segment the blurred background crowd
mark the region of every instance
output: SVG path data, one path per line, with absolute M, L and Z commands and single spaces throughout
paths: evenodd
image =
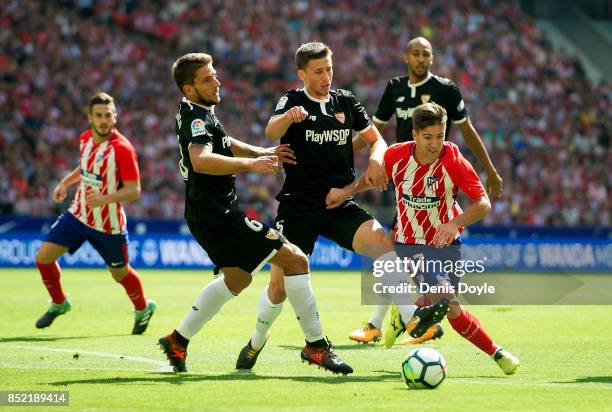
M 251 2 L 211 0 L 204 3 L 192 0 L 126 1 L 111 0 L 35 1 L 0 0 L 0 105 L 0 214 L 51 216 L 67 206 L 53 204 L 50 194 L 57 182 L 78 163 L 78 135 L 88 127 L 85 112 L 89 97 L 99 89 L 114 95 L 119 112 L 118 129 L 131 139 L 139 155 L 143 198 L 126 206 L 128 217 L 182 218 L 184 185 L 178 173 L 178 147 L 173 124 L 181 95 L 170 76 L 171 65 L 183 52 L 202 51 L 212 54 L 222 87 L 222 102 L 215 110 L 230 135 L 257 145 L 268 145 L 263 130 L 279 97 L 288 89 L 300 87 L 293 59 L 294 50 L 303 42 L 318 40 L 328 43 L 334 52 L 334 87 L 351 89 L 372 115 L 389 77 L 407 74 L 401 55 L 408 40 L 421 34 L 432 41 L 435 57 L 431 72 L 455 80 L 462 92 L 470 117 L 480 133 L 505 184 L 503 196 L 495 201 L 485 224 L 562 225 L 610 225 L 610 146 L 612 84 L 589 84 L 578 60 L 557 54 L 532 21 L 513 1 L 461 0 L 450 9 L 444 0 L 433 0 L 410 7 L 404 0 L 372 0 L 367 2 L 343 0 L 259 0 Z M 284 176 L 244 174 L 237 177 L 238 195 L 251 216 L 270 222 L 276 213 L 276 196 Z M 387 221 L 392 215 L 393 193 L 367 192 L 358 199 L 367 208 Z M 388 125 L 383 134 L 389 143 L 394 143 L 394 124 Z M 461 135 L 454 126 L 448 139 L 462 144 Z M 362 171 L 368 155 L 358 154 L 357 169 Z

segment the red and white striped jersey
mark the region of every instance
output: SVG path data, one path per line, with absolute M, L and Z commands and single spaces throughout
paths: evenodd
M 387 174 L 394 183 L 397 202 L 397 217 L 395 241 L 404 244 L 432 244 L 436 227 L 451 220 L 462 212 L 456 200 L 458 189 L 464 191 L 470 199 L 475 200 L 486 194 L 484 187 L 470 162 L 464 158 L 455 143 L 445 142 L 439 157 L 436 161 L 428 165 L 420 165 L 414 155 L 416 143 L 412 141 L 390 146 L 385 153 L 384 161 Z M 463 228 L 459 229 L 458 238 Z
M 125 181 L 139 180 L 139 171 L 136 152 L 129 140 L 114 128 L 111 137 L 106 141 L 99 144 L 94 143 L 91 128 L 80 135 L 80 183 L 74 199 L 69 208 L 69 212 L 86 225 L 96 230 L 109 234 L 118 234 L 126 231 L 126 215 L 120 203 L 116 202 L 93 208 L 87 206 L 85 200 L 86 190 L 92 190 L 105 194 L 113 193 L 119 190 Z

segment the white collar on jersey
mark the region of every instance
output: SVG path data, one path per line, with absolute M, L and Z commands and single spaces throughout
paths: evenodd
M 194 102 L 190 100 L 183 96 L 182 101 L 183 102 L 191 106 L 192 104 L 203 108 L 210 111 L 214 114 L 214 105 L 212 106 L 208 106 L 198 103 Z
M 431 77 L 432 76 L 431 72 L 428 71 L 427 76 L 421 81 L 417 83 L 413 84 L 410 83 L 410 80 L 408 80 L 408 86 L 411 87 L 418 87 L 422 85 L 428 81 Z
M 309 94 L 305 87 L 300 90 L 303 90 L 306 96 L 311 100 L 318 103 L 325 103 L 329 101 L 330 99 L 329 93 L 326 99 L 318 99 Z

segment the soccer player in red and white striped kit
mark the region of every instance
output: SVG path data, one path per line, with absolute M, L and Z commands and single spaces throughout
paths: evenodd
M 491 206 L 486 191 L 472 165 L 461 153 L 457 145 L 445 141 L 447 114 L 444 108 L 434 103 L 426 103 L 415 107 L 412 119 L 414 140 L 390 146 L 385 153 L 384 162 L 387 175 L 394 185 L 397 202 L 397 222 L 394 229 L 397 255 L 385 257 L 392 260 L 405 257 L 415 259 L 417 255 L 426 262 L 436 260 L 458 262 L 461 258 L 461 233 L 463 228 L 483 218 L 490 210 Z M 477 318 L 459 303 L 455 295 L 460 278 L 455 273 L 435 269 L 422 271 L 413 278 L 419 285 L 426 284 L 451 293 L 428 294 L 432 301 L 447 297 L 451 302 L 447 318 L 454 330 L 467 340 L 494 359 L 505 374 L 515 374 L 520 364 L 518 359 L 493 341 Z M 370 188 L 363 177 L 358 181 L 336 192 L 329 202 L 333 205 L 356 192 Z M 386 325 L 392 338 L 391 345 L 405 328 L 405 323 L 396 307 L 392 306 L 390 322 Z M 455 199 L 459 190 L 463 191 L 472 202 L 464 212 Z
M 79 184 L 76 194 L 68 210 L 55 221 L 36 255 L 36 264 L 52 301 L 50 307 L 36 322 L 37 329 L 50 326 L 57 316 L 64 314 L 71 309 L 71 302 L 64 292 L 60 281 L 61 271 L 57 260 L 67 252 L 73 254 L 87 240 L 101 256 L 113 278 L 123 286 L 135 309 L 135 319 L 132 334 L 141 334 L 145 331 L 156 308 L 156 303 L 150 299 L 146 299 L 139 274 L 129 265 L 128 250 L 128 237 L 125 212 L 120 202 L 134 201 L 140 197 L 140 179 L 136 153 L 131 143 L 115 127 L 117 116 L 114 100 L 108 93 L 99 92 L 90 99 L 88 117 L 91 128 L 80 134 L 80 164 L 60 181 L 53 191 L 53 201 L 60 203 L 66 199 L 68 187 Z

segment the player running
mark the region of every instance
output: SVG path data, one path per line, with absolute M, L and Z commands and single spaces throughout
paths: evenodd
M 55 319 L 71 310 L 71 302 L 64 292 L 60 281 L 61 271 L 57 260 L 68 251 L 72 255 L 87 240 L 101 256 L 113 278 L 122 285 L 134 306 L 135 318 L 132 334 L 141 334 L 146 331 L 157 304 L 152 299 L 146 299 L 139 275 L 129 263 L 128 252 L 128 236 L 125 213 L 121 203 L 137 200 L 140 196 L 140 182 L 137 156 L 131 142 L 115 128 L 117 117 L 113 97 L 100 91 L 90 99 L 88 118 L 92 128 L 80 134 L 80 161 L 77 167 L 60 181 L 53 191 L 53 200 L 59 203 L 65 200 L 70 186 L 79 183 L 75 197 L 66 213 L 62 214 L 52 226 L 36 255 L 36 264 L 52 301 L 50 307 L 36 322 L 36 328 L 45 328 L 51 325 Z
M 381 132 L 395 113 L 396 119 L 396 141 L 399 143 L 411 140 L 413 127 L 413 112 L 417 106 L 427 102 L 434 102 L 445 108 L 450 119 L 458 126 L 466 143 L 484 168 L 488 176 L 486 184 L 489 195 L 501 196 L 503 182 L 492 162 L 482 140 L 468 116 L 460 90 L 451 80 L 434 75 L 429 71 L 434 59 L 432 47 L 429 41 L 421 36 L 408 41 L 403 57 L 408 69 L 408 76 L 396 77 L 389 80 L 373 117 L 373 123 Z M 383 320 L 390 305 L 377 305 L 368 322 L 362 327 L 350 333 L 349 338 L 356 341 L 365 343 L 380 339 Z M 420 338 L 407 339 L 405 343 L 420 343 L 427 340 L 441 337 L 443 333 L 442 327 L 438 324 L 433 326 Z M 355 151 L 361 150 L 367 143 L 356 137 L 353 142 Z M 451 124 L 449 121 L 446 126 L 446 136 L 448 136 Z M 394 339 L 385 333 L 386 339 Z
M 330 88 L 333 76 L 332 51 L 328 46 L 318 41 L 300 45 L 295 54 L 297 73 L 305 87 L 290 91 L 280 98 L 266 128 L 266 136 L 273 141 L 281 137 L 281 143 L 290 144 L 295 153 L 298 164 L 285 164 L 286 179 L 277 199 L 279 203 L 276 224 L 279 231 L 308 255 L 312 253 L 318 236 L 325 236 L 344 248 L 375 259 L 381 255 L 381 249 L 392 250 L 392 241 L 388 239 L 381 224 L 359 206 L 351 197 L 336 204 L 331 199 L 337 191 L 341 192 L 355 181 L 352 140 L 352 131 L 356 131 L 371 147 L 369 163 L 364 179 L 373 187 L 386 188 L 387 179 L 382 165 L 386 144 L 377 129 L 372 126 L 364 108 L 350 91 Z M 251 338 L 239 355 L 236 369 L 251 369 L 268 338 L 270 327 L 281 312 L 286 293 L 292 303 L 290 293 L 293 288 L 311 290 L 309 274 L 290 277 L 292 281 L 289 285 L 286 277 L 283 285 L 283 269 L 273 264 L 270 284 L 261 294 L 256 326 Z M 420 335 L 444 316 L 447 307 L 433 305 L 415 312 L 415 305 L 402 305 L 401 309 L 407 322 Z M 317 326 L 317 332 L 307 336 L 307 345 L 301 356 L 306 361 L 317 364 L 321 352 L 328 344 Z M 311 311 L 307 318 L 296 313 L 303 328 L 315 331 L 310 324 L 314 318 L 319 324 L 319 314 Z
M 463 228 L 483 218 L 490 211 L 491 205 L 485 190 L 472 165 L 463 156 L 456 145 L 445 141 L 447 115 L 445 109 L 434 103 L 426 103 L 415 108 L 413 115 L 413 141 L 393 145 L 385 152 L 385 170 L 395 186 L 397 221 L 395 236 L 397 253 L 401 258 L 421 259 L 424 263 L 438 261 L 455 263 L 461 259 L 461 233 Z M 435 265 L 423 266 L 434 269 L 420 271 L 414 279 L 419 284 L 438 287 L 450 293 L 430 294 L 430 299 L 449 298 L 451 302 L 447 318 L 454 330 L 484 352 L 493 358 L 506 375 L 515 374 L 520 364 L 518 359 L 491 339 L 477 318 L 459 303 L 455 294 L 460 279 L 455 273 L 445 271 L 446 263 L 437 269 Z M 473 201 L 464 213 L 455 199 L 460 188 Z M 403 330 L 401 314 L 392 309 L 391 316 L 395 336 L 399 335 Z M 368 187 L 363 177 L 353 192 L 343 194 L 344 198 Z

